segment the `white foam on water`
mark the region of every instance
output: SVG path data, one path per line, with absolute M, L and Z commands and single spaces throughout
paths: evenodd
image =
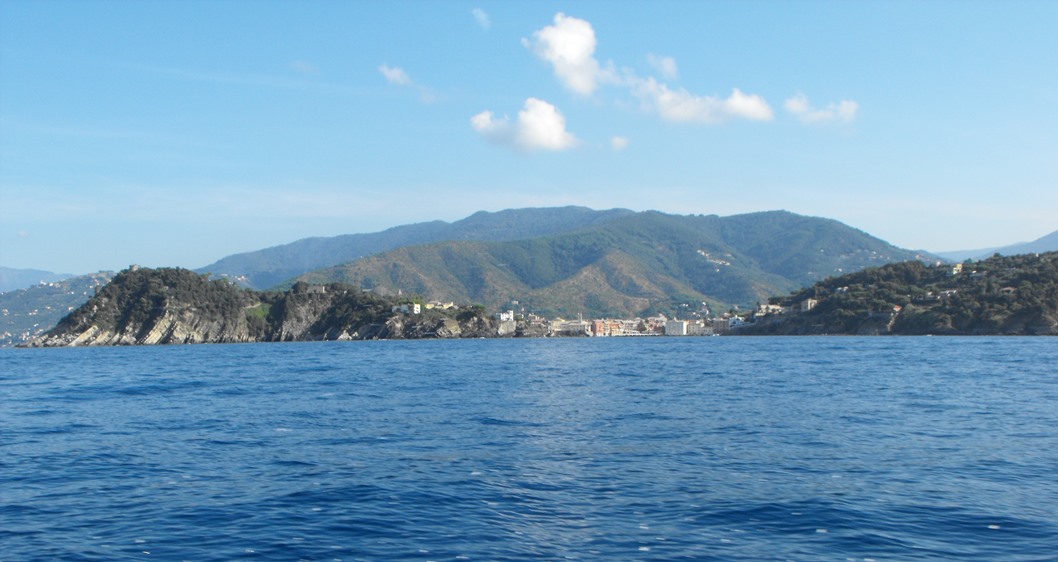
M 829 532 L 827 529 L 820 528 L 815 530 L 815 532 L 819 534 L 825 534 Z
M 651 550 L 649 546 L 640 546 L 638 550 L 644 552 L 649 551 Z
M 987 528 L 994 530 L 1002 529 L 1000 525 L 992 524 L 987 526 L 989 527 Z

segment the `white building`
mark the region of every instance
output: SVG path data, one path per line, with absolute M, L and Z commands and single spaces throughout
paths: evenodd
M 671 320 L 665 322 L 664 329 L 665 336 L 688 336 L 688 321 Z

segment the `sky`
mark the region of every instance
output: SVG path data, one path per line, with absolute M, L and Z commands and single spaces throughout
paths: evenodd
M 601 1 L 391 2 L 203 0 L 104 1 L 0 0 L 0 265 L 72 273 L 123 269 L 129 265 L 203 267 L 225 256 L 313 237 L 377 231 L 411 222 L 460 219 L 480 210 L 572 205 L 722 216 L 777 209 L 838 220 L 903 248 L 939 251 L 993 247 L 1037 239 L 1058 227 L 1058 1 L 913 1 Z

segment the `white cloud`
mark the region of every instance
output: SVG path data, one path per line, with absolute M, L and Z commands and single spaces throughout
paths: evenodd
M 381 64 L 378 68 L 379 71 L 386 79 L 389 83 L 405 86 L 409 86 L 413 84 L 413 82 L 408 74 L 401 67 L 392 67 L 386 64 Z
M 813 107 L 806 96 L 802 92 L 788 99 L 784 103 L 785 109 L 803 122 L 808 124 L 841 123 L 848 123 L 854 120 L 860 107 L 856 101 L 845 100 L 835 103 L 831 103 L 821 109 Z
M 567 88 L 580 95 L 592 95 L 601 84 L 617 85 L 627 89 L 647 111 L 655 112 L 665 120 L 676 122 L 718 123 L 735 118 L 759 121 L 769 121 L 773 119 L 772 109 L 762 96 L 747 94 L 736 88 L 727 98 L 695 95 L 682 88 L 674 89 L 652 77 L 644 79 L 627 69 L 619 78 L 612 62 L 603 67 L 595 57 L 596 37 L 592 25 L 584 20 L 568 16 L 560 12 L 555 15 L 553 24 L 534 32 L 532 41 L 523 39 L 523 43 L 539 57 L 552 65 L 555 75 Z M 679 70 L 674 58 L 649 54 L 646 59 L 664 79 L 673 80 L 678 78 Z
M 535 98 L 528 98 L 518 116 L 517 122 L 512 123 L 508 117 L 496 118 L 491 111 L 484 111 L 473 116 L 470 121 L 473 129 L 487 139 L 498 144 L 510 146 L 525 151 L 545 150 L 558 151 L 575 147 L 578 141 L 575 136 L 566 130 L 565 118 L 551 103 Z
M 625 150 L 628 146 L 630 144 L 630 140 L 626 137 L 619 136 L 611 137 L 610 143 L 611 147 L 615 152 L 619 152 Z
M 648 54 L 647 59 L 650 65 L 664 78 L 670 80 L 677 80 L 679 75 L 677 63 L 674 58 Z
M 471 12 L 480 27 L 485 30 L 489 30 L 491 27 L 491 20 L 487 13 L 483 10 L 479 8 L 474 8 Z
M 606 79 L 611 73 L 603 70 L 594 56 L 596 45 L 595 33 L 590 23 L 584 20 L 568 16 L 560 12 L 555 15 L 553 25 L 542 28 L 533 34 L 533 41 L 523 40 L 523 44 L 532 49 L 537 56 L 551 64 L 556 75 L 567 88 L 580 95 L 591 95 L 596 89 L 600 80 Z
M 745 94 L 737 88 L 733 89 L 732 94 L 727 98 L 695 95 L 682 88 L 674 90 L 652 78 L 642 79 L 631 77 L 629 81 L 633 95 L 637 97 L 646 110 L 656 112 L 665 120 L 675 122 L 719 123 L 733 118 L 739 118 L 758 121 L 770 121 L 773 117 L 772 109 L 761 96 Z

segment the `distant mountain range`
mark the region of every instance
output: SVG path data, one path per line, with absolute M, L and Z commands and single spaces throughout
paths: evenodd
M 0 293 L 0 346 L 16 345 L 30 340 L 55 326 L 63 317 L 83 304 L 94 294 L 96 289 L 107 284 L 113 276 L 109 271 L 80 276 L 44 283 L 38 283 L 26 288 Z
M 828 277 L 886 263 L 919 259 L 936 260 L 935 256 L 901 249 L 837 221 L 779 211 L 730 216 L 684 216 L 650 212 L 609 211 L 599 212 L 577 209 L 594 220 L 570 231 L 545 236 L 508 240 L 447 241 L 402 247 L 344 264 L 307 273 L 297 279 L 316 284 L 339 282 L 367 288 L 382 294 L 418 294 L 429 300 L 480 303 L 493 310 L 512 308 L 547 316 L 579 314 L 618 317 L 697 310 L 707 302 L 712 308 L 752 304 Z M 532 216 L 547 216 L 554 210 L 532 209 Z M 517 217 L 520 211 L 508 211 L 506 217 Z
M 233 278 L 249 288 L 266 289 L 279 285 L 309 271 L 346 263 L 398 248 L 444 241 L 470 240 L 479 241 L 509 241 L 553 235 L 587 227 L 635 213 L 624 209 L 598 211 L 583 207 L 570 206 L 558 208 L 534 208 L 507 210 L 496 212 L 479 212 L 453 223 L 435 221 L 399 226 L 380 232 L 304 239 L 287 244 L 229 256 L 195 271 Z
M 937 252 L 936 255 L 953 262 L 959 262 L 969 259 L 979 260 L 988 258 L 997 253 L 1006 256 L 1022 254 L 1058 251 L 1058 230 L 1031 242 L 1025 242 L 1001 247 L 971 250 Z
M 72 274 L 59 274 L 47 271 L 28 269 L 19 269 L 4 267 L 0 267 L 0 293 L 4 293 L 33 286 L 42 283 L 46 283 L 60 281 L 72 277 Z

